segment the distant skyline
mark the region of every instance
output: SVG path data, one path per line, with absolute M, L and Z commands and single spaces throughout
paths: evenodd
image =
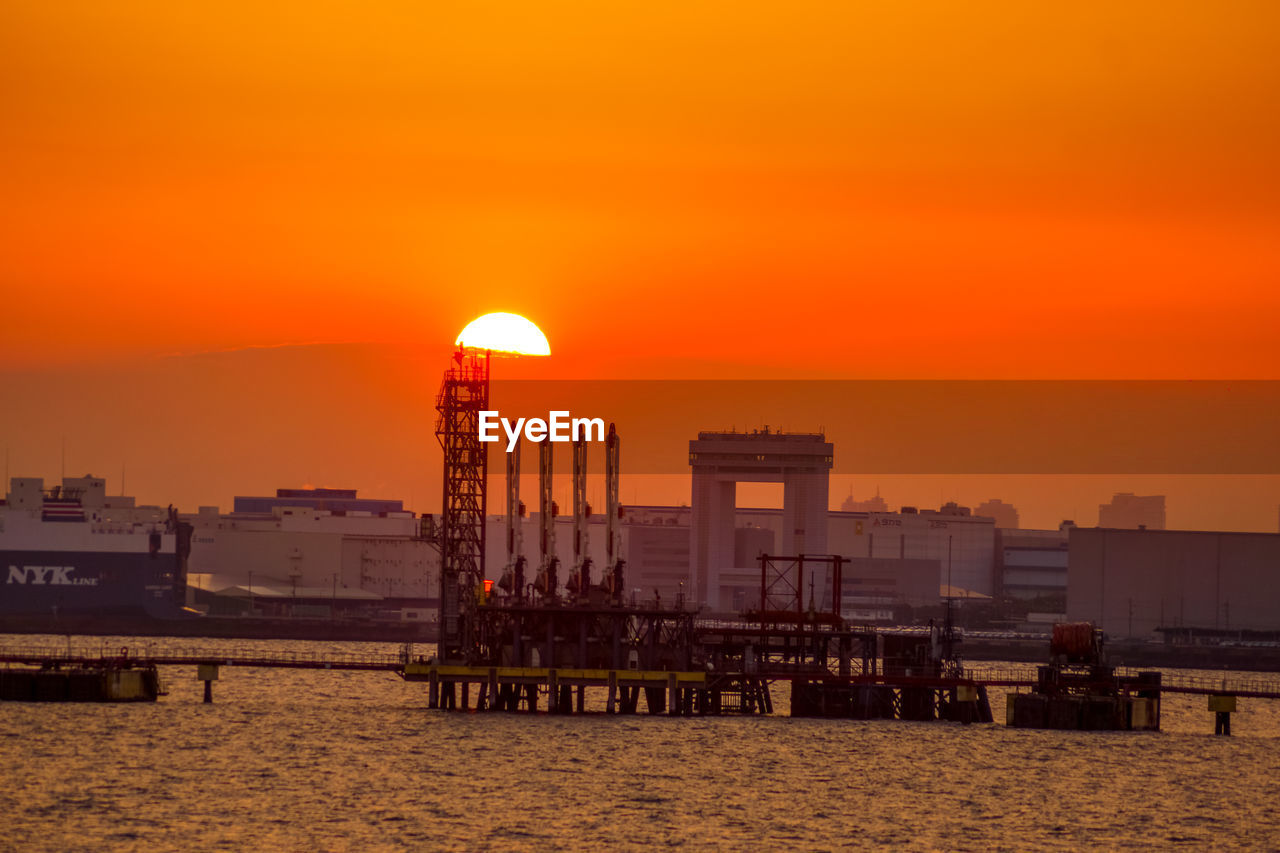
M 135 359 L 129 364 L 0 373 L 0 397 L 7 405 L 0 438 L 11 475 L 58 478 L 65 440 L 67 474 L 104 476 L 114 494 L 123 467 L 128 491 L 144 501 L 192 511 L 202 503 L 229 507 L 233 495 L 272 494 L 275 489 L 308 486 L 356 488 L 365 496 L 401 499 L 416 512 L 435 512 L 440 500 L 441 454 L 434 435 L 436 388 L 449 359 L 447 347 L 428 357 L 411 349 L 318 346 L 269 348 L 160 359 Z M 918 415 L 902 420 L 869 413 L 859 424 L 828 423 L 837 456 L 829 505 L 837 510 L 851 488 L 857 496 L 879 492 L 891 506 L 937 507 L 951 499 L 972 507 L 994 496 L 1017 506 L 1023 527 L 1055 528 L 1065 518 L 1095 524 L 1099 506 L 1120 491 L 1167 495 L 1169 527 L 1275 531 L 1276 508 L 1280 506 L 1280 475 L 1080 474 L 1049 476 L 1034 473 L 999 475 L 964 472 L 858 470 L 859 460 L 878 464 L 891 444 L 895 457 L 909 461 L 910 438 L 921 425 Z M 682 503 L 691 497 L 685 448 L 699 428 L 717 428 L 682 410 L 648 412 L 654 401 L 646 397 L 629 402 L 632 414 L 621 418 L 623 503 Z M 967 441 L 952 446 L 930 437 L 924 450 L 939 464 L 972 453 Z M 776 488 L 744 485 L 739 505 L 780 501 Z M 1260 440 L 1257 428 L 1271 422 L 1260 415 L 1250 430 L 1237 430 L 1223 446 L 1232 454 L 1247 435 L 1251 447 Z M 1168 427 L 1189 442 L 1203 441 L 1188 420 Z M 849 428 L 869 429 L 885 441 L 848 442 Z M 504 360 L 498 366 L 504 374 L 536 363 Z M 767 401 L 760 401 L 760 425 L 776 420 Z M 965 420 L 967 436 L 982 425 L 981 418 Z M 568 476 L 558 481 L 567 502 Z
M 0 178 L 0 402 L 11 473 L 56 478 L 65 436 L 68 471 L 119 478 L 143 500 L 189 507 L 282 486 L 335 485 L 401 498 L 427 510 L 440 498 L 431 402 L 457 332 L 486 311 L 515 311 L 535 321 L 551 341 L 550 359 L 502 362 L 502 378 L 973 379 L 1280 379 L 1280 62 L 1280 5 L 1254 0 L 1214 8 L 1200 2 L 948 5 L 803 4 L 782 15 L 765 3 L 630 8 L 571 2 L 557 15 L 505 0 L 488 6 L 348 9 L 296 2 L 220 5 L 217 14 L 148 0 L 115 7 L 10 2 L 0 9 L 0 75 L 5 87 Z M 1002 497 L 1018 506 L 1024 527 L 1091 518 L 1115 490 L 1168 494 L 1170 525 L 1274 530 L 1280 495 L 1272 478 L 1068 481 L 900 478 L 867 472 L 894 502 L 924 505 Z M 738 422 L 757 427 L 774 419 L 764 406 Z M 680 498 L 664 485 L 652 502 Z

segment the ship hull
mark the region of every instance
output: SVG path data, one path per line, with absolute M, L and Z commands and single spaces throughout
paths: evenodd
M 175 557 L 173 553 L 141 553 L 126 551 L 97 551 L 1 550 L 0 558 L 0 614 L 58 615 L 143 613 L 154 616 L 176 615 L 181 604 L 175 597 Z

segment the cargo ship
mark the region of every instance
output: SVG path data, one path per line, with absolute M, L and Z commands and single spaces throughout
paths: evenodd
M 187 558 L 190 552 L 191 526 L 180 520 L 174 507 L 137 507 L 132 497 L 108 496 L 104 479 L 88 476 L 62 479 L 61 485 L 46 489 L 40 478 L 13 478 L 0 511 L 0 616 L 74 617 L 78 616 L 175 619 L 191 614 L 185 607 Z

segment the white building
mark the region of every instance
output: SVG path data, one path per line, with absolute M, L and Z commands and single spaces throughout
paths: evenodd
M 194 528 L 189 568 L 192 584 L 212 591 L 253 582 L 279 589 L 332 589 L 337 598 L 349 591 L 371 592 L 387 600 L 392 607 L 414 602 L 435 601 L 439 594 L 440 555 L 437 548 L 422 536 L 421 521 L 408 511 L 371 512 L 358 510 L 333 510 L 290 504 L 286 497 L 267 511 L 220 513 L 217 507 L 201 507 L 197 514 L 183 516 Z
M 905 506 L 897 513 L 833 512 L 829 514 L 831 552 L 850 557 L 911 559 L 937 561 L 939 566 L 939 587 L 949 586 L 980 595 L 990 595 L 994 592 L 995 526 L 991 517 L 972 516 L 962 507 L 946 507 L 942 510 L 920 510 Z

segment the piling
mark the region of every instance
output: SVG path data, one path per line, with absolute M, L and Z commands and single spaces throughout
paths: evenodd
M 203 681 L 203 703 L 213 703 L 212 682 L 219 678 L 219 668 L 217 664 L 211 663 L 203 663 L 197 665 L 197 680 Z
M 1231 736 L 1231 715 L 1237 708 L 1237 696 L 1228 694 L 1213 694 L 1208 697 L 1208 710 L 1215 714 L 1215 735 L 1226 736 Z

